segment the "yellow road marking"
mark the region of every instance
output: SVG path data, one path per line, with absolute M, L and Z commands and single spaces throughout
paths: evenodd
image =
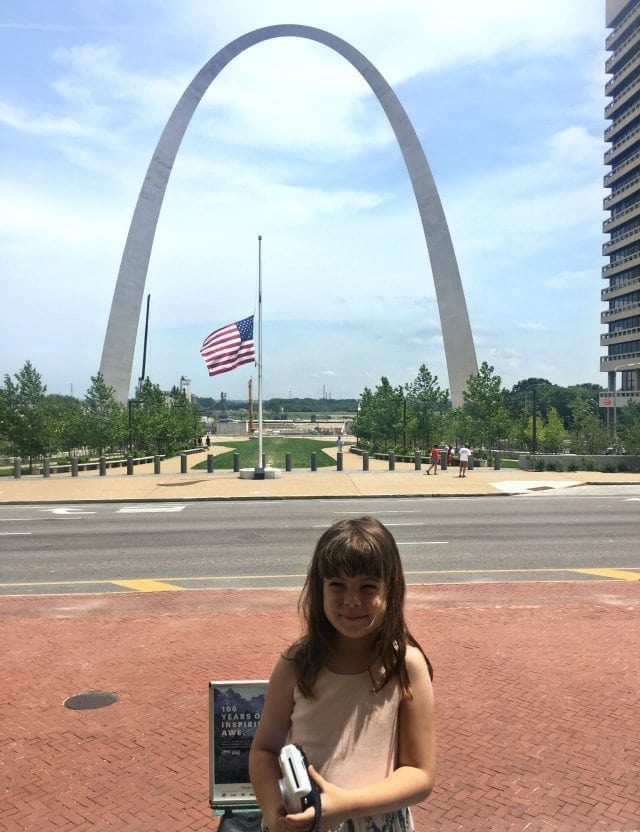
M 188 584 L 211 581 L 216 582 L 238 581 L 238 583 L 255 580 L 304 579 L 305 573 L 275 573 L 264 575 L 231 575 L 225 576 L 167 577 L 163 579 L 139 579 L 135 580 L 117 579 L 99 579 L 28 582 L 0 582 L 0 588 L 75 586 L 103 586 L 109 584 L 140 591 L 176 591 L 184 589 L 176 583 Z M 409 580 L 420 576 L 461 575 L 471 574 L 478 575 L 522 574 L 533 573 L 545 574 L 564 573 L 580 573 L 605 578 L 621 580 L 640 580 L 640 572 L 622 568 L 593 568 L 566 567 L 562 568 L 531 568 L 485 569 L 429 570 L 406 570 L 405 575 Z
M 120 580 L 108 582 L 134 590 L 144 592 L 173 591 L 178 591 L 182 589 L 179 586 L 156 580 L 150 579 L 141 579 L 137 580 Z
M 572 571 L 597 576 L 621 580 L 630 580 L 628 581 L 640 580 L 640 572 L 627 571 L 616 569 L 573 569 Z

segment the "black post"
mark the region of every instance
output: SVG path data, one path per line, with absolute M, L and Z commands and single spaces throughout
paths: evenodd
M 395 452 L 389 452 L 388 457 L 388 464 L 390 472 L 395 470 L 395 463 L 396 461 Z
M 285 455 L 285 470 L 289 473 L 292 469 L 292 455 L 289 451 Z
M 43 477 L 48 478 L 50 475 L 50 459 L 48 458 L 44 458 L 43 461 Z
M 406 397 L 403 397 L 403 451 L 405 454 L 407 449 L 406 428 L 407 417 L 406 410 Z
M 343 453 L 344 452 L 341 451 L 337 452 L 336 462 L 337 464 L 337 471 L 342 471 L 343 469 Z
M 312 451 L 311 456 L 311 471 L 317 471 L 317 453 Z
M 182 474 L 186 474 L 187 472 L 187 456 L 185 453 L 181 453 L 183 454 L 180 454 L 180 473 Z
M 414 460 L 414 464 L 415 470 L 421 470 L 421 460 L 422 458 L 420 449 L 415 451 Z
M 369 471 L 369 451 L 364 451 L 362 457 L 362 470 L 365 471 Z
M 71 460 L 71 476 L 74 477 L 78 477 L 78 458 L 76 457 L 72 457 Z
M 132 401 L 130 398 L 128 401 L 128 445 L 129 457 L 132 453 Z
M 154 474 L 160 474 L 161 472 L 161 461 L 162 457 L 159 455 L 154 455 Z
M 133 475 L 134 471 L 133 458 L 131 454 L 129 454 L 126 459 L 126 471 L 127 475 Z
M 100 456 L 99 459 L 99 476 L 106 476 L 106 459 L 104 456 Z
M 207 472 L 209 473 L 213 473 L 214 471 L 214 458 L 213 454 L 208 454 L 207 457 Z
M 21 478 L 21 458 L 19 457 L 15 457 L 14 460 L 14 477 L 17 478 Z
M 240 468 L 240 454 L 236 452 L 236 453 L 233 454 L 233 468 L 234 472 L 239 472 Z

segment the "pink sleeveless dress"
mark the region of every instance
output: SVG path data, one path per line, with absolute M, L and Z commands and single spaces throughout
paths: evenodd
M 356 788 L 373 784 L 388 777 L 396 767 L 398 734 L 398 712 L 401 694 L 397 681 L 390 682 L 377 693 L 373 689 L 372 681 L 368 672 L 354 675 L 335 674 L 323 667 L 318 676 L 314 688 L 315 698 L 306 699 L 296 686 L 294 693 L 294 706 L 288 742 L 300 743 L 309 761 L 326 780 L 345 788 Z M 413 826 L 409 809 L 396 811 L 348 821 L 338 827 L 343 832 L 412 832 Z

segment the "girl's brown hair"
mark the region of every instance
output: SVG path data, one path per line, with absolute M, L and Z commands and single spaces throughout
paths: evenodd
M 343 575 L 350 578 L 363 575 L 381 580 L 384 586 L 386 607 L 375 643 L 376 656 L 383 668 L 382 680 L 378 681 L 372 677 L 375 691 L 379 690 L 393 678 L 398 678 L 403 697 L 411 698 L 411 688 L 405 661 L 407 643 L 417 647 L 425 658 L 432 678 L 433 674 L 430 662 L 406 626 L 404 614 L 405 581 L 399 552 L 394 538 L 384 525 L 374 518 L 365 516 L 336 522 L 321 536 L 315 548 L 299 602 L 299 608 L 304 618 L 307 631 L 289 654 L 295 665 L 297 684 L 304 696 L 312 698 L 314 683 L 321 668 L 327 660 L 335 641 L 335 631 L 324 613 L 323 594 L 324 580 Z

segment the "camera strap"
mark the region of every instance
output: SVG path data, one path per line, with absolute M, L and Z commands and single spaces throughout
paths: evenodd
M 311 832 L 320 832 L 320 827 L 322 814 L 321 801 L 321 793 L 317 786 L 314 783 L 310 797 L 315 811 L 315 817 L 313 826 Z

